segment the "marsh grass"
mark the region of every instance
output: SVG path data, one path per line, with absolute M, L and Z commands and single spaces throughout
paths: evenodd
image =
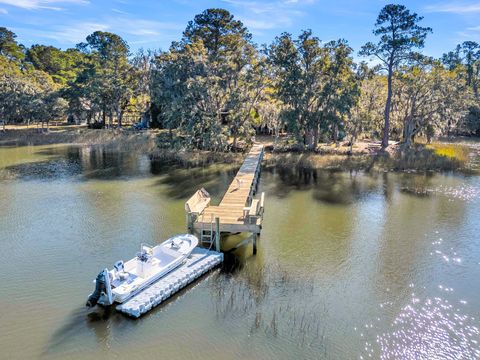
M 434 143 L 429 145 L 417 144 L 409 148 L 399 147 L 390 157 L 382 158 L 379 162 L 381 166 L 392 169 L 396 171 L 464 171 L 468 170 L 468 166 L 470 150 L 468 146 L 462 144 L 440 143 Z
M 320 144 L 316 152 L 308 151 L 294 142 L 285 140 L 275 145 L 261 138 L 266 147 L 266 165 L 282 167 L 292 167 L 306 169 L 325 169 L 343 171 L 359 170 L 398 171 L 444 171 L 469 170 L 472 160 L 472 144 L 445 142 L 436 142 L 432 144 L 417 144 L 407 149 L 399 145 L 393 145 L 388 148 L 388 152 L 381 153 L 375 142 L 364 142 L 355 144 L 350 155 L 349 147 L 343 144 L 337 148 L 334 144 Z M 240 164 L 244 154 L 235 152 L 217 152 L 186 149 L 183 137 L 175 132 L 171 134 L 166 130 L 135 131 L 126 129 L 108 129 L 97 130 L 74 126 L 50 127 L 50 132 L 40 132 L 36 129 L 19 129 L 13 128 L 0 135 L 0 146 L 59 144 L 94 145 L 103 145 L 108 151 L 131 152 L 147 154 L 154 160 L 171 161 L 188 167 L 209 165 L 215 163 Z
M 344 170 L 361 170 L 369 167 L 373 161 L 371 156 L 365 155 L 345 156 L 347 155 L 325 155 L 314 153 L 304 152 L 306 153 L 284 153 L 266 154 L 265 161 L 267 166 L 272 166 L 292 168 L 315 169 Z
M 146 152 L 151 151 L 156 147 L 156 132 L 141 132 L 125 129 L 87 129 L 86 127 L 72 126 L 63 126 L 61 127 L 51 127 L 49 131 L 40 131 L 34 128 L 13 128 L 0 135 L 0 146 L 44 145 L 59 144 L 84 145 L 102 145 L 114 150 L 120 150 L 124 151 L 137 150 Z
M 445 143 L 433 143 L 426 146 L 427 149 L 433 149 L 436 155 L 446 157 L 450 159 L 455 159 L 463 163 L 468 162 L 470 153 L 471 153 L 471 149 L 467 145 L 463 144 Z
M 266 155 L 266 164 L 270 166 L 274 166 L 282 168 L 288 167 L 306 169 L 321 169 L 350 171 L 355 170 L 378 171 L 412 171 L 416 172 L 435 171 L 468 171 L 469 167 L 471 149 L 468 145 L 462 144 L 440 143 L 435 143 L 430 145 L 417 144 L 410 148 L 405 148 L 401 146 L 389 148 L 389 152 L 379 152 L 375 154 L 365 155 L 354 155 L 322 154 L 310 152 L 285 153 L 270 153 Z
M 277 264 L 270 264 L 259 266 L 245 266 L 241 272 L 232 275 L 221 282 L 211 283 L 211 289 L 214 311 L 217 317 L 229 321 L 237 321 L 241 319 L 249 323 L 251 336 L 258 332 L 266 334 L 275 338 L 288 339 L 300 347 L 311 347 L 322 348 L 323 344 L 319 340 L 325 338 L 325 317 L 328 311 L 324 303 L 307 300 L 314 298 L 318 291 L 314 276 L 306 276 L 299 279 Z
M 243 161 L 244 155 L 240 153 L 216 152 L 196 150 L 198 151 L 179 150 L 162 148 L 156 148 L 150 155 L 151 160 L 161 161 L 165 163 L 175 163 L 184 167 L 198 167 L 209 166 L 215 164 L 236 164 L 240 165 Z

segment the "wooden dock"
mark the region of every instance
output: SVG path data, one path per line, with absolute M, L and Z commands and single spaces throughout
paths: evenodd
M 202 243 L 214 243 L 218 252 L 220 248 L 220 233 L 232 233 L 245 232 L 254 234 L 254 250 L 256 246 L 256 235 L 260 234 L 262 225 L 264 206 L 264 193 L 258 199 L 254 198 L 257 189 L 264 151 L 263 145 L 254 144 L 242 165 L 219 204 L 215 206 L 210 205 L 210 196 L 204 188 L 200 189 L 186 202 L 185 207 L 187 214 L 187 227 L 193 233 L 198 234 Z

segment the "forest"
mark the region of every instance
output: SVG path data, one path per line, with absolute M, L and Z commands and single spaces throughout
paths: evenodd
M 315 150 L 320 142 L 338 143 L 347 141 L 351 145 L 362 138 L 381 141 L 384 150 L 392 139 L 409 148 L 420 137 L 430 143 L 433 137 L 466 136 L 480 136 L 480 45 L 472 41 L 462 42 L 439 58 L 433 58 L 421 53 L 432 29 L 421 25 L 423 18 L 401 5 L 390 4 L 382 8 L 372 28 L 376 41 L 366 43 L 356 54 L 345 39 L 324 42 L 309 30 L 296 34 L 282 33 L 270 44 L 256 45 L 248 28 L 225 9 L 207 9 L 188 23 L 180 40 L 172 43 L 168 50 L 140 50 L 132 53 L 127 42 L 116 34 L 96 30 L 74 48 L 64 50 L 39 43 L 28 48 L 18 42 L 15 33 L 4 27 L 0 27 L 0 123 L 9 124 L 45 124 L 57 120 L 87 124 L 92 128 L 121 128 L 126 119 L 167 130 L 170 137 L 191 148 L 219 151 L 236 148 L 239 142 L 250 142 L 257 133 L 268 133 L 276 137 L 287 134 L 300 148 Z

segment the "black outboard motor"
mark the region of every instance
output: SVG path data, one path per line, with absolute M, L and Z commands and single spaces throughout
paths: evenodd
M 96 305 L 99 299 L 102 294 L 106 289 L 106 284 L 105 273 L 103 270 L 97 275 L 96 280 L 96 284 L 94 292 L 89 296 L 86 305 L 88 307 L 92 307 Z

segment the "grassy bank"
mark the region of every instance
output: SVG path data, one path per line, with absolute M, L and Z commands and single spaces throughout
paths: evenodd
M 362 144 L 354 151 L 350 153 L 345 146 L 339 147 L 334 150 L 328 145 L 329 151 L 325 152 L 326 145 L 320 146 L 318 151 L 302 152 L 285 150 L 277 151 L 273 149 L 266 155 L 267 165 L 283 167 L 298 167 L 310 169 L 354 170 L 383 171 L 420 172 L 432 171 L 445 172 L 449 171 L 468 172 L 473 171 L 472 161 L 480 156 L 476 149 L 469 144 L 443 143 L 439 142 L 428 145 L 419 144 L 407 149 L 398 144 L 391 145 L 386 152 L 382 152 L 372 146 Z
M 244 155 L 241 153 L 231 153 L 204 151 L 200 150 L 194 151 L 181 150 L 161 148 L 157 148 L 149 154 L 152 160 L 163 161 L 170 161 L 181 164 L 186 167 L 195 166 L 204 166 L 216 163 L 235 164 L 239 164 L 243 161 Z
M 50 127 L 49 131 L 40 131 L 36 128 L 23 126 L 9 126 L 6 132 L 0 132 L 0 147 L 22 146 L 31 145 L 36 146 L 62 144 L 92 146 L 100 145 L 106 147 L 110 151 L 120 151 L 135 152 L 148 155 L 154 160 L 179 164 L 183 166 L 202 166 L 214 163 L 242 163 L 243 153 L 219 153 L 199 150 L 191 151 L 182 148 L 181 143 L 165 144 L 168 137 L 167 131 L 153 129 L 145 131 L 136 131 L 128 128 L 120 129 L 89 129 L 84 126 L 61 125 Z
M 57 126 L 51 127 L 49 131 L 41 131 L 32 127 L 28 128 L 24 126 L 18 127 L 11 127 L 5 132 L 0 132 L 0 146 L 48 145 L 53 144 L 94 145 L 103 145 L 124 150 L 135 149 L 146 151 L 153 151 L 156 147 L 156 136 L 155 132 L 138 132 L 130 130 L 116 129 L 95 130 L 87 128 L 83 126 L 73 126 Z
M 272 137 L 257 137 L 257 142 L 264 143 L 266 150 L 265 163 L 270 166 L 295 167 L 309 169 L 357 170 L 378 171 L 457 171 L 466 172 L 472 170 L 472 159 L 480 159 L 480 142 L 471 143 L 437 142 L 429 145 L 419 144 L 407 149 L 396 143 L 392 144 L 386 152 L 380 152 L 379 142 L 358 142 L 352 148 L 346 143 L 336 144 L 319 144 L 317 151 L 306 151 L 285 139 L 275 142 Z M 115 129 L 95 130 L 80 126 L 62 125 L 51 127 L 49 132 L 41 132 L 34 128 L 18 127 L 11 127 L 4 133 L 0 132 L 0 146 L 42 145 L 57 144 L 90 145 L 102 145 L 113 151 L 134 151 L 150 155 L 152 159 L 180 163 L 185 166 L 200 166 L 215 163 L 241 163 L 244 154 L 231 152 L 219 153 L 198 150 L 194 151 L 184 149 L 178 139 L 171 140 L 166 131 L 160 130 L 136 131 L 128 129 Z

